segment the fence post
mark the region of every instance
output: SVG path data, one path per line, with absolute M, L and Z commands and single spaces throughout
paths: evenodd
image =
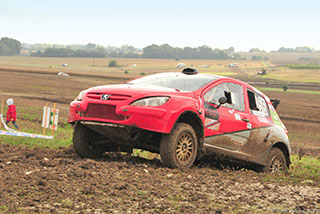
M 54 103 L 53 111 L 53 115 L 52 128 L 52 137 L 54 135 L 55 123 L 55 115 L 56 107 L 56 103 Z
M 4 101 L 2 99 L 1 109 L 1 113 L 0 114 L 3 115 Z M 0 130 L 2 127 L 2 123 L 0 121 Z
M 44 136 L 46 131 L 47 118 L 47 115 L 48 111 L 47 113 L 48 109 L 48 103 L 46 103 L 45 114 L 44 121 L 43 134 Z

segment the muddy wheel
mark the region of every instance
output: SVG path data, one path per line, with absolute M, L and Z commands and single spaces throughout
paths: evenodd
M 97 135 L 100 135 L 99 134 L 79 123 L 77 123 L 74 128 L 73 139 L 73 145 L 74 149 L 79 156 L 83 158 L 101 158 L 106 150 L 106 147 L 100 144 L 95 144 L 97 141 Z
M 262 168 L 262 171 L 265 172 L 270 173 L 281 172 L 281 171 L 286 173 L 287 171 L 287 166 L 286 159 L 282 151 L 278 148 L 274 147 L 269 154 L 268 159 L 267 165 Z
M 184 123 L 177 123 L 171 133 L 163 136 L 161 141 L 160 148 L 160 153 L 161 159 L 164 165 L 171 168 L 187 168 L 192 166 L 196 158 L 198 146 L 197 137 L 195 132 L 192 127 L 188 124 Z

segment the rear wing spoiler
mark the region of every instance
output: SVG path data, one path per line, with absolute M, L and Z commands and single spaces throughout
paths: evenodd
M 278 105 L 280 102 L 280 100 L 276 99 L 271 99 L 271 102 L 274 108 L 276 109 Z

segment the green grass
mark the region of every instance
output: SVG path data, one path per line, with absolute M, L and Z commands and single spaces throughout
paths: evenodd
M 320 70 L 320 65 L 318 64 L 288 64 L 284 66 L 291 68 L 292 69 L 313 69 Z
M 320 182 L 320 160 L 316 158 L 312 157 L 305 156 L 301 158 L 301 160 L 300 161 L 298 156 L 293 155 L 291 158 L 292 163 L 290 167 L 289 174 L 292 179 L 302 180 L 307 181 Z
M 285 92 L 284 92 L 282 88 L 273 88 L 261 87 L 257 87 L 258 90 L 263 91 L 273 91 L 278 92 L 291 93 L 300 93 L 307 94 L 320 95 L 320 91 L 305 90 L 291 89 L 290 88 Z
M 214 75 L 229 76 L 236 75 L 236 73 L 230 72 L 206 72 L 203 74 L 210 74 Z
M 10 209 L 5 205 L 0 205 L 0 211 L 2 212 L 6 212 Z
M 72 143 L 72 134 L 73 130 L 71 126 L 70 125 L 66 125 L 63 127 L 58 127 L 58 130 L 55 132 L 53 140 L 47 139 L 42 139 L 25 137 L 9 136 L 1 135 L 0 138 L 0 143 L 3 144 L 19 145 L 31 147 L 35 147 L 46 148 L 56 149 L 60 147 L 67 147 L 71 145 Z M 43 134 L 41 133 L 37 133 L 32 129 L 27 128 L 23 128 L 23 132 L 31 133 L 36 134 Z M 51 130 L 46 129 L 46 135 L 51 135 Z
M 274 174 L 270 173 L 265 175 L 264 179 L 268 181 L 285 182 L 290 182 L 295 183 L 299 182 L 302 183 L 306 183 L 315 185 L 320 186 L 320 160 L 314 157 L 304 156 L 299 161 L 299 157 L 295 155 L 291 155 L 291 163 L 288 175 L 283 175 L 279 176 L 279 174 Z
M 272 73 L 268 73 L 265 75 L 260 76 L 260 78 L 267 79 L 282 80 L 280 81 L 290 82 L 309 83 L 320 83 L 320 72 L 312 71 L 312 73 L 308 72 L 305 72 L 298 70 L 295 72 L 291 70 L 286 70 L 289 68 L 283 68 L 281 71 Z

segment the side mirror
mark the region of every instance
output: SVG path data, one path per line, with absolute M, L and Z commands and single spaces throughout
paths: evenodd
M 222 105 L 226 103 L 227 103 L 227 101 L 226 97 L 220 97 L 218 101 L 219 101 L 219 105 L 216 107 L 218 108 Z

